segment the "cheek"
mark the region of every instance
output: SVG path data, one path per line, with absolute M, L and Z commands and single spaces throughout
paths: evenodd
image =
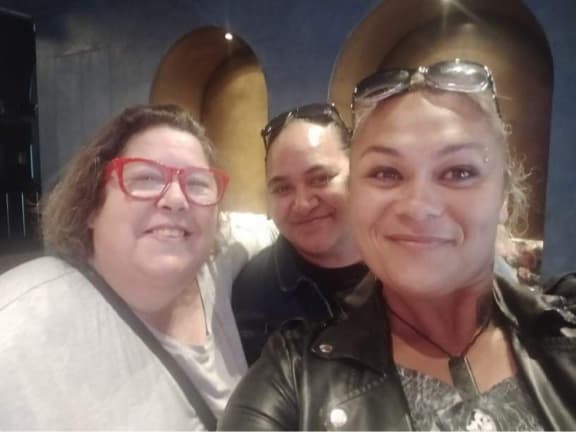
M 270 215 L 274 220 L 279 220 L 283 218 L 286 214 L 288 210 L 290 199 L 287 197 L 280 198 L 278 197 L 268 197 L 268 207 Z
M 349 190 L 347 185 L 343 184 L 337 184 L 330 188 L 325 189 L 320 195 L 324 201 L 335 207 L 341 207 L 346 206 L 350 198 Z
M 121 225 L 125 224 L 126 220 L 130 218 L 130 213 L 125 205 L 116 197 L 114 193 L 108 193 L 101 207 L 97 211 L 91 219 L 92 226 L 95 232 L 110 231 L 116 230 Z
M 151 202 L 141 201 L 131 201 L 122 194 L 115 191 L 108 194 L 101 208 L 96 214 L 93 219 L 93 228 L 102 231 L 107 235 L 111 237 L 123 238 L 126 241 L 140 232 L 140 230 L 144 229 L 149 216 L 153 210 Z
M 496 232 L 500 217 L 502 205 L 493 199 L 470 199 L 470 197 L 462 196 L 457 200 L 453 200 L 451 204 L 448 208 L 449 214 L 451 219 L 460 226 L 466 236 L 471 237 L 478 237 L 479 240 L 491 241 Z
M 360 183 L 350 185 L 350 193 L 348 202 L 350 219 L 356 237 L 361 237 L 368 234 L 370 230 L 376 226 L 387 217 L 387 211 L 389 198 L 387 193 L 376 190 Z
M 362 213 L 363 212 L 373 213 L 382 207 L 387 205 L 387 203 L 393 199 L 395 192 L 391 190 L 376 187 L 363 180 L 358 180 L 350 183 L 348 198 L 347 200 L 350 206 L 354 208 L 354 212 Z
M 209 207 L 199 208 L 197 213 L 197 217 L 202 220 L 202 225 L 207 228 L 210 234 L 215 234 L 219 227 L 219 211 L 218 207 L 214 206 L 215 207 Z

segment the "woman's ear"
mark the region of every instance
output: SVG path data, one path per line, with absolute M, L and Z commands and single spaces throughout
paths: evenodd
M 508 199 L 505 199 L 500 210 L 499 215 L 499 223 L 503 225 L 505 224 L 508 219 L 509 215 L 508 206 Z
M 94 222 L 98 212 L 99 212 L 99 209 L 96 209 L 92 211 L 88 217 L 87 221 L 87 225 L 89 229 L 93 230 L 94 226 Z

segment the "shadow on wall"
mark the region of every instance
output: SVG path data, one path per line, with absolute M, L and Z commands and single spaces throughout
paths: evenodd
M 448 2 L 440 0 L 390 0 L 381 3 L 351 34 L 342 50 L 334 68 L 331 85 L 331 98 L 342 111 L 345 118 L 351 120 L 350 105 L 353 86 L 357 81 L 381 67 L 416 67 L 455 57 L 476 61 L 488 65 L 494 72 L 504 118 L 511 126 L 510 142 L 515 153 L 520 156 L 529 172 L 530 206 L 524 238 L 542 239 L 548 157 L 553 75 L 550 50 L 542 29 L 526 7 L 518 0 L 464 0 Z
M 164 57 L 158 69 L 153 85 L 150 98 L 152 103 L 176 103 L 188 109 L 206 128 L 207 134 L 215 143 L 219 165 L 229 173 L 231 180 L 222 207 L 229 210 L 266 213 L 265 194 L 264 151 L 259 132 L 267 120 L 267 93 L 264 75 L 254 52 L 239 38 L 215 27 L 205 27 L 191 32 L 175 43 Z

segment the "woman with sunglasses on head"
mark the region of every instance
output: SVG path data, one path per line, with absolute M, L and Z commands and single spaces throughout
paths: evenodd
M 42 216 L 42 231 L 48 248 L 54 255 L 26 263 L 0 276 L 0 429 L 213 429 L 232 389 L 247 367 L 229 301 L 232 281 L 243 264 L 260 247 L 257 233 L 235 222 L 219 224 L 219 205 L 228 181 L 226 174 L 214 167 L 213 148 L 201 127 L 184 110 L 172 105 L 130 107 L 114 119 L 70 162 L 63 177 L 48 197 Z
M 297 319 L 320 321 L 339 318 L 361 303 L 370 294 L 356 290 L 358 283 L 365 277 L 367 270 L 354 243 L 348 218 L 348 184 L 350 132 L 334 106 L 326 103 L 313 103 L 286 111 L 271 119 L 262 131 L 265 150 L 266 196 L 270 216 L 281 234 L 274 243 L 257 254 L 242 270 L 234 282 L 232 293 L 232 303 L 248 364 L 252 364 L 259 356 L 269 335 L 280 328 L 286 321 Z
M 351 220 L 358 247 L 374 278 L 375 295 L 346 320 L 309 329 L 295 328 L 273 337 L 261 357 L 233 393 L 221 424 L 223 429 L 468 430 L 575 430 L 576 414 L 572 406 L 576 393 L 576 318 L 573 299 L 562 297 L 576 293 L 573 279 L 562 279 L 542 294 L 512 284 L 493 275 L 497 226 L 507 218 L 512 222 L 524 198 L 519 183 L 518 165 L 512 159 L 489 68 L 472 62 L 454 60 L 412 70 L 381 71 L 358 84 L 354 95 L 355 129 L 351 150 L 350 196 Z

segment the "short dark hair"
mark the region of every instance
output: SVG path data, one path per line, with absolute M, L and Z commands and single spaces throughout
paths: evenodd
M 291 123 L 296 120 L 300 120 L 323 126 L 334 125 L 339 136 L 343 149 L 348 150 L 351 144 L 351 132 L 343 120 L 334 104 L 320 103 L 314 103 L 301 106 L 284 112 L 276 116 L 268 122 L 261 132 L 265 148 L 265 158 L 267 158 L 270 149 L 273 143 L 283 130 Z

